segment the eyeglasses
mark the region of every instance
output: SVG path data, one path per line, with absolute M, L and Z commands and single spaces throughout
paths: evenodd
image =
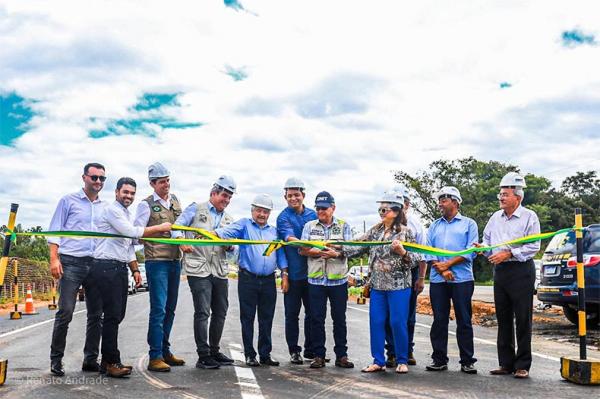
M 85 175 L 87 176 L 94 182 L 100 180 L 100 182 L 105 182 L 106 178 L 106 176 L 92 175 Z
M 512 196 L 511 194 L 507 193 L 500 193 L 498 194 L 497 195 L 497 199 L 507 198 Z
M 316 209 L 316 211 L 325 211 L 329 209 L 331 207 L 322 207 L 318 206 L 314 209 Z
M 379 208 L 378 211 L 380 215 L 384 215 L 388 213 L 391 209 L 392 208 Z

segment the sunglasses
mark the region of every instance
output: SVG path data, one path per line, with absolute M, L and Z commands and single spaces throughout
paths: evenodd
M 105 182 L 106 178 L 106 176 L 90 175 L 85 175 L 87 176 L 94 182 L 100 180 L 100 182 Z
M 316 209 L 316 211 L 325 211 L 329 209 L 331 207 L 321 207 L 317 206 Z
M 392 208 L 379 208 L 378 211 L 380 215 L 383 215 L 388 213 L 391 209 Z

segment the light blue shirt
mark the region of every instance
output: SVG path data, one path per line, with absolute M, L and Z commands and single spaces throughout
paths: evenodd
M 133 216 L 127 208 L 123 207 L 118 201 L 114 201 L 113 203 L 106 207 L 100 218 L 98 225 L 98 232 L 123 235 L 136 238 L 140 238 L 143 235 L 145 228 L 140 226 L 134 226 L 133 221 Z M 96 239 L 97 244 L 94 252 L 93 257 L 97 259 L 104 259 L 115 260 L 126 263 L 136 260 L 134 245 L 133 240 L 129 238 L 107 238 L 105 239 Z
M 308 283 L 315 285 L 334 286 L 341 285 L 347 282 L 347 277 L 337 280 L 331 280 L 324 276 L 320 278 L 308 278 Z M 325 235 L 323 239 L 328 241 L 330 236 L 332 226 L 339 223 L 338 219 L 334 215 L 333 219 L 332 224 L 328 226 L 320 222 L 319 223 L 323 226 Z M 342 234 L 345 241 L 349 241 L 353 239 L 350 225 L 344 221 L 342 230 Z M 310 240 L 310 224 L 306 223 L 303 229 L 301 239 L 304 240 Z
M 540 234 L 540 225 L 538 217 L 536 213 L 520 205 L 509 219 L 503 210 L 496 211 L 489 220 L 483 232 L 483 245 L 487 246 L 501 243 L 534 234 Z M 504 250 L 511 250 L 513 257 L 507 261 L 515 261 L 524 262 L 533 258 L 540 249 L 540 241 L 530 243 L 506 246 L 495 248 L 490 252 L 495 253 Z
M 194 202 L 187 207 L 185 209 L 177 219 L 175 223 L 176 224 L 190 227 L 197 212 L 198 205 Z M 217 228 L 219 225 L 223 216 L 224 212 L 218 212 L 212 203 L 208 200 L 208 209 L 213 221 L 214 221 L 213 230 Z M 172 238 L 180 238 L 185 236 L 184 231 L 172 230 L 171 235 Z
M 98 222 L 104 208 L 108 204 L 98 197 L 94 202 L 90 201 L 83 189 L 79 191 L 65 196 L 60 199 L 53 216 L 49 227 L 49 231 L 97 231 Z M 95 247 L 95 239 L 75 239 L 64 237 L 47 237 L 48 243 L 59 245 L 58 253 L 78 257 L 92 257 Z
M 458 213 L 450 222 L 443 217 L 436 220 L 431 224 L 428 231 L 426 245 L 448 250 L 457 251 L 469 248 L 478 240 L 478 229 L 475 221 Z M 473 271 L 473 263 L 476 253 L 472 253 L 467 255 L 463 255 L 464 261 L 454 266 L 450 269 L 454 275 L 454 281 L 448 281 L 448 283 L 460 283 L 474 280 Z M 430 273 L 430 283 L 442 283 L 447 281 L 432 267 Z M 445 261 L 451 258 L 430 255 L 426 255 L 426 261 Z
M 263 244 L 259 245 L 240 245 L 239 254 L 239 264 L 241 268 L 251 273 L 262 276 L 266 276 L 272 274 L 278 266 L 282 270 L 286 270 L 288 266 L 283 248 L 279 249 L 269 256 L 262 256 L 269 244 Z M 267 224 L 261 227 L 252 218 L 243 218 L 225 227 L 216 229 L 216 234 L 223 239 L 240 239 L 273 241 L 277 239 L 277 232 L 276 228 Z
M 410 213 L 407 216 L 407 226 L 413 234 L 415 238 L 415 242 L 418 244 L 425 245 L 426 243 L 426 237 L 424 229 L 418 218 L 414 214 Z

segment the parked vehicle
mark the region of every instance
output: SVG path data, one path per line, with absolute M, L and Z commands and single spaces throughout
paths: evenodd
M 132 275 L 130 273 L 128 281 L 128 294 L 131 295 L 136 293 L 137 291 L 136 284 L 134 279 Z
M 137 290 L 144 288 L 142 289 L 148 290 L 148 283 L 146 273 L 145 265 L 146 264 L 142 263 L 138 265 L 140 271 L 141 279 L 142 277 L 142 282 L 141 287 L 136 288 L 139 289 Z
M 561 306 L 567 319 L 574 324 L 578 324 L 578 306 L 576 246 L 575 232 L 571 232 L 555 235 L 548 245 L 542 258 L 541 282 L 537 289 L 537 298 L 545 304 Z M 600 224 L 594 224 L 584 228 L 583 239 L 583 249 L 586 305 L 586 319 L 589 326 L 599 325 L 600 319 Z
M 348 273 L 348 276 L 353 278 L 355 283 L 354 283 L 356 287 L 358 287 L 362 286 L 366 283 L 366 279 L 368 275 L 369 270 L 369 266 L 367 265 L 363 265 L 365 266 L 355 266 L 351 267 Z

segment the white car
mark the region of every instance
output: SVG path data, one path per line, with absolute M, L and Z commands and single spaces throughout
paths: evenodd
M 137 291 L 136 284 L 134 279 L 132 275 L 130 273 L 128 281 L 128 294 L 131 295 L 136 293 Z
M 355 266 L 351 267 L 348 273 L 348 276 L 350 276 L 354 279 L 355 283 L 355 286 L 359 287 L 365 284 L 365 280 L 368 275 L 369 271 L 369 267 L 368 265 L 365 265 L 361 266 Z
M 141 287 L 137 288 L 139 289 L 143 289 L 148 290 L 148 283 L 146 273 L 145 265 L 146 264 L 142 263 L 138 265 L 138 267 L 140 271 L 140 275 L 142 280 Z

